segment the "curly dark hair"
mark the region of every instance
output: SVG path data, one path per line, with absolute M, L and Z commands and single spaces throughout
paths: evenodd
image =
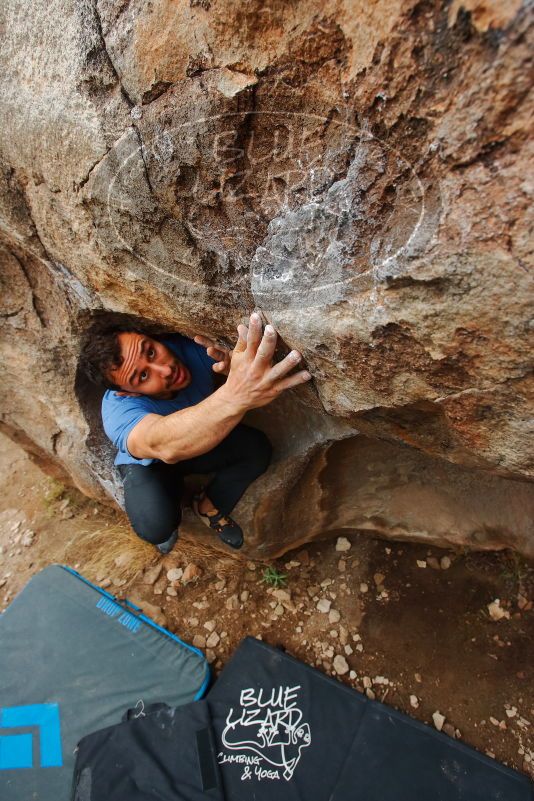
M 111 390 L 121 389 L 107 378 L 108 369 L 121 365 L 121 355 L 118 334 L 122 332 L 132 332 L 142 334 L 148 333 L 132 325 L 109 324 L 107 325 L 96 325 L 87 331 L 82 340 L 79 359 L 79 368 L 88 379 L 93 383 Z

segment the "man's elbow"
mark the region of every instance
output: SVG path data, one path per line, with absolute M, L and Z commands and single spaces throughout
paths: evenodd
M 163 462 L 167 464 L 175 464 L 179 462 L 183 457 L 171 450 L 164 449 L 159 452 L 158 458 Z
M 190 454 L 182 449 L 176 444 L 169 444 L 161 445 L 153 449 L 157 454 L 156 458 L 167 464 L 175 464 L 185 459 L 189 458 Z

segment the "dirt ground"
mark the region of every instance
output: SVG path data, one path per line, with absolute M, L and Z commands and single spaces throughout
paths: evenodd
M 117 595 L 130 598 L 185 640 L 204 648 L 216 675 L 245 635 L 258 636 L 375 698 L 433 726 L 443 715 L 445 732 L 534 778 L 534 639 L 532 635 L 534 584 L 534 566 L 512 553 L 455 553 L 417 545 L 374 539 L 366 535 L 351 536 L 348 542 L 322 541 L 291 553 L 271 564 L 255 563 L 217 548 L 207 528 L 204 536 L 183 533 L 173 553 L 163 558 L 131 533 L 124 517 L 47 477 L 20 448 L 0 434 L 0 478 L 3 490 L 0 506 L 0 610 L 4 609 L 35 572 L 53 562 L 68 564 Z M 278 588 L 267 582 L 264 575 L 267 566 L 285 576 Z

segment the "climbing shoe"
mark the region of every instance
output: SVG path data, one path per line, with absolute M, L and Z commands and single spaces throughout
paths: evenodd
M 211 514 L 207 514 L 200 512 L 199 505 L 205 495 L 201 494 L 199 495 L 194 495 L 192 501 L 192 508 L 197 517 L 207 526 L 217 533 L 222 542 L 235 549 L 240 549 L 244 541 L 243 533 L 240 527 L 231 517 L 220 512 L 215 512 Z

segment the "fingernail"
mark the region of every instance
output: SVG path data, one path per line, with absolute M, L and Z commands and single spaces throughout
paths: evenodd
M 311 378 L 311 374 L 308 372 L 304 372 L 303 375 L 303 379 L 306 380 L 310 380 Z
M 255 312 L 251 314 L 251 319 L 255 321 L 257 321 L 261 318 L 258 317 L 260 316 Z
M 289 355 L 290 355 L 290 358 L 295 361 L 299 361 L 301 358 L 301 354 L 297 351 L 291 351 Z
M 265 333 L 268 333 L 266 334 L 271 335 L 275 333 L 274 329 L 269 323 L 265 328 Z

